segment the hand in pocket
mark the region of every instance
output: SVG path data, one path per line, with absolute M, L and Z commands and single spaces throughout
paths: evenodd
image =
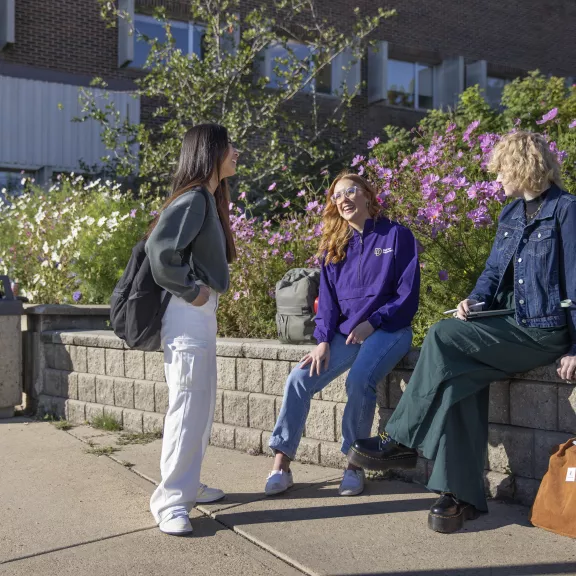
M 198 307 L 205 305 L 209 301 L 210 295 L 210 289 L 205 286 L 200 286 L 200 291 L 197 297 L 193 300 L 191 304 Z

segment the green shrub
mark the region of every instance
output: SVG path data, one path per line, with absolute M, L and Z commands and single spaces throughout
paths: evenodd
M 151 217 L 150 213 L 160 205 L 157 199 L 136 200 L 120 192 L 119 185 L 100 181 L 88 183 L 81 177 L 72 178 L 64 177 L 47 191 L 28 183 L 24 193 L 9 204 L 0 204 L 0 271 L 19 283 L 22 293 L 35 303 L 69 303 L 102 304 L 108 302 L 114 286 L 129 258 L 131 250 L 143 233 Z

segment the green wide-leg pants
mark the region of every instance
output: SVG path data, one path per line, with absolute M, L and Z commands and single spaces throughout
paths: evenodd
M 464 321 L 454 319 L 442 320 L 431 328 L 423 343 L 419 360 L 404 394 L 386 426 L 386 432 L 395 440 L 407 446 L 420 449 L 425 457 L 436 461 L 428 483 L 428 489 L 437 492 L 450 492 L 463 501 L 473 504 L 479 511 L 487 511 L 483 474 L 487 450 L 488 426 L 489 383 L 516 373 L 520 373 L 554 362 L 571 348 L 567 328 L 551 329 L 526 328 L 518 325 L 512 315 Z

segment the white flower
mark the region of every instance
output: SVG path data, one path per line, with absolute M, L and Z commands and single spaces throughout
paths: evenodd
M 41 264 L 41 267 L 49 267 L 49 265 L 50 265 L 48 260 L 44 260 Z
M 61 261 L 60 260 L 60 255 L 55 251 L 53 251 L 51 255 L 51 257 L 52 261 L 57 262 Z
M 99 219 L 97 225 L 99 226 L 97 227 L 102 227 L 106 222 L 107 221 L 107 217 L 104 216 Z
M 95 219 L 93 217 L 89 217 L 86 221 L 86 223 L 90 226 L 94 224 L 95 223 Z
M 47 254 L 49 251 L 49 246 L 47 242 L 44 242 L 43 247 L 43 252 Z

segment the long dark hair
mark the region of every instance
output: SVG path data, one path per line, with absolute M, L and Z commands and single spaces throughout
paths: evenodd
M 226 128 L 217 124 L 199 124 L 188 130 L 183 139 L 178 166 L 172 181 L 172 192 L 162 207 L 160 213 L 165 209 L 180 196 L 195 186 L 206 186 L 215 173 L 218 178 L 218 186 L 214 195 L 220 220 L 226 240 L 226 246 L 227 262 L 232 262 L 236 257 L 236 250 L 230 224 L 230 216 L 229 212 L 230 196 L 227 181 L 220 179 L 220 168 L 227 155 L 229 144 L 228 132 Z M 145 236 L 147 239 L 158 222 L 159 214 L 151 224 Z

